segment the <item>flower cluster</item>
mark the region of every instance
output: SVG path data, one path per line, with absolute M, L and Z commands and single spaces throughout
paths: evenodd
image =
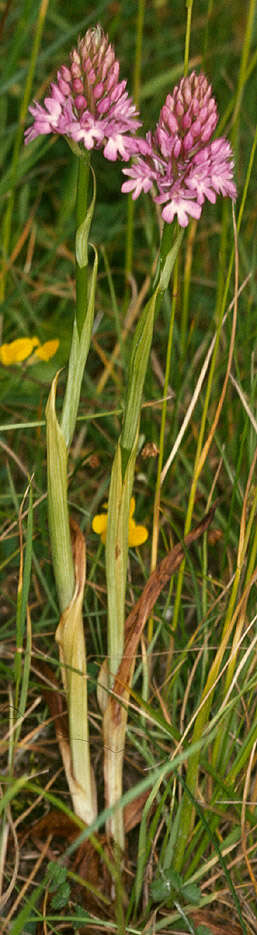
M 119 63 L 115 58 L 114 50 L 100 26 L 88 30 L 83 38 L 78 40 L 77 48 L 73 49 L 70 55 L 70 67 L 63 65 L 58 72 L 56 83 L 52 83 L 50 94 L 45 98 L 43 106 L 36 102 L 29 108 L 35 122 L 25 133 L 25 142 L 28 143 L 39 135 L 52 133 L 63 135 L 88 150 L 103 148 L 104 156 L 113 162 L 119 157 L 126 161 L 135 150 L 132 136 L 140 125 L 135 107 L 126 90 L 126 80 L 119 82 Z
M 193 72 L 182 80 L 167 97 L 154 132 L 149 132 L 145 139 L 135 138 L 134 134 L 140 125 L 137 112 L 126 90 L 126 80 L 119 81 L 119 64 L 112 47 L 100 26 L 89 29 L 70 54 L 70 66 L 62 65 L 43 106 L 36 102 L 29 109 L 35 121 L 25 133 L 25 143 L 29 142 L 41 134 L 57 133 L 64 136 L 78 146 L 81 151 L 102 148 L 106 159 L 114 161 L 119 157 L 126 161 L 135 155 L 135 161 L 131 168 L 122 169 L 127 178 L 122 187 L 122 192 L 131 192 L 134 200 L 143 193 L 151 191 L 155 201 L 161 205 L 163 221 L 171 223 L 176 215 L 180 226 L 186 227 L 190 217 L 199 219 L 205 198 L 214 204 L 218 193 L 235 200 L 237 192 L 233 179 L 233 158 L 229 142 L 223 137 L 211 141 L 218 119 L 217 108 L 211 86 L 204 75 Z
M 135 547 L 144 543 L 148 537 L 148 532 L 146 527 L 137 524 L 133 518 L 135 507 L 135 500 L 132 496 L 130 503 L 128 538 L 128 543 L 129 547 Z M 106 540 L 108 513 L 106 512 L 101 514 L 97 514 L 93 519 L 92 524 L 92 528 L 95 533 L 101 536 L 101 541 L 105 544 Z M 107 508 L 107 503 L 103 506 Z
M 167 97 L 154 133 L 148 133 L 145 140 L 136 140 L 139 154 L 133 166 L 122 170 L 129 177 L 122 187 L 122 192 L 131 192 L 134 200 L 143 192 L 153 191 L 154 200 L 163 206 L 162 217 L 166 222 L 171 223 L 176 215 L 180 226 L 187 227 L 190 216 L 199 220 L 205 198 L 215 204 L 217 193 L 235 200 L 237 192 L 233 179 L 233 160 L 230 145 L 226 139 L 222 137 L 210 142 L 218 121 L 217 109 L 211 86 L 203 74 L 198 75 L 193 71 L 190 76 L 184 78 Z
M 59 346 L 59 339 L 54 339 L 50 340 L 41 345 L 38 338 L 35 336 L 31 338 L 18 338 L 11 342 L 0 345 L 0 361 L 4 366 L 8 366 L 20 363 L 28 358 L 32 358 L 30 362 L 47 361 L 55 354 Z

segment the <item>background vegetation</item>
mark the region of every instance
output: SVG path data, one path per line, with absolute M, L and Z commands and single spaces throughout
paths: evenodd
M 163 464 L 168 460 L 198 384 L 198 396 L 162 487 L 158 562 L 183 535 L 190 501 L 194 527 L 216 500 L 215 516 L 208 532 L 188 550 L 183 577 L 176 574 L 155 605 L 153 622 L 143 636 L 135 673 L 127 739 L 125 774 L 128 838 L 125 875 L 119 880 L 113 904 L 101 815 L 89 857 L 74 847 L 70 803 L 53 724 L 57 717 L 42 684 L 46 662 L 55 678 L 59 673 L 54 633 L 59 620 L 47 530 L 44 411 L 52 375 L 67 362 L 73 317 L 75 163 L 63 138 L 41 137 L 25 150 L 22 137 L 30 101 L 42 98 L 60 63 L 65 62 L 78 34 L 100 21 L 114 43 L 123 76 L 138 98 L 145 129 L 152 128 L 167 93 L 183 74 L 187 6 L 182 0 L 152 0 L 144 6 L 135 0 L 105 2 L 12 0 L 0 4 L 2 62 L 0 139 L 2 236 L 1 309 L 2 342 L 36 334 L 41 342 L 58 337 L 61 345 L 51 362 L 0 368 L 1 427 L 1 616 L 2 804 L 1 873 L 4 931 L 12 933 L 80 932 L 103 927 L 122 932 L 257 933 L 256 626 L 256 342 L 256 125 L 256 2 L 195 0 L 192 9 L 189 68 L 204 69 L 213 86 L 221 118 L 217 133 L 229 136 L 235 153 L 240 297 L 233 357 L 222 411 L 196 484 L 195 467 L 215 419 L 225 379 L 231 336 L 231 309 L 221 330 L 214 363 L 200 387 L 198 380 L 218 324 L 235 296 L 234 272 L 230 266 L 234 245 L 231 203 L 219 198 L 216 206 L 206 205 L 199 224 L 191 223 L 184 238 L 173 291 L 163 303 L 156 327 L 145 389 L 135 487 L 136 519 L 149 529 L 149 539 L 142 548 L 130 552 L 127 613 L 141 593 L 151 571 L 151 543 L 167 346 L 171 309 L 175 314 L 164 438 Z M 131 337 L 159 242 L 159 219 L 148 195 L 135 203 L 133 257 L 128 250 L 128 198 L 121 194 L 121 164 L 108 165 L 99 152 L 92 157 L 97 179 L 97 207 L 92 234 L 100 259 L 94 338 L 83 386 L 77 432 L 70 459 L 69 505 L 87 538 L 87 585 L 85 601 L 92 743 L 102 799 L 102 740 L 94 685 L 106 648 L 106 599 L 103 548 L 90 527 L 107 496 L 112 460 L 120 427 Z M 183 863 L 176 871 L 182 796 L 189 783 L 187 763 L 195 761 L 197 772 L 197 795 L 187 793 L 192 813 Z M 142 46 L 140 51 L 140 14 L 144 13 Z M 207 707 L 202 704 L 206 685 L 209 692 Z M 63 369 L 59 382 L 60 394 L 66 377 Z

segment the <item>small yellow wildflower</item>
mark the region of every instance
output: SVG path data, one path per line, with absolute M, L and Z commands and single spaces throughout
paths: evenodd
M 37 347 L 35 351 L 35 356 L 43 361 L 47 361 L 54 356 L 59 346 L 59 339 L 53 339 L 46 342 L 42 345 Z
M 128 543 L 129 547 L 135 547 L 144 543 L 148 537 L 148 533 L 147 528 L 141 525 L 137 525 L 133 517 L 135 509 L 135 498 L 132 496 L 130 503 L 128 539 Z M 93 519 L 92 524 L 92 528 L 95 533 L 101 536 L 101 540 L 105 545 L 106 539 L 108 513 L 106 512 L 101 514 L 97 514 Z M 108 505 L 107 503 L 103 505 L 106 509 Z
M 7 366 L 21 362 L 31 355 L 35 347 L 39 345 L 39 340 L 36 336 L 32 338 L 19 338 L 9 343 L 3 344 L 0 347 L 0 360 L 3 365 Z
M 0 347 L 0 361 L 4 366 L 8 366 L 22 362 L 33 354 L 32 362 L 36 362 L 36 358 L 47 362 L 56 352 L 59 346 L 59 339 L 50 340 L 41 345 L 37 336 L 30 338 L 19 338 L 9 343 L 2 344 Z

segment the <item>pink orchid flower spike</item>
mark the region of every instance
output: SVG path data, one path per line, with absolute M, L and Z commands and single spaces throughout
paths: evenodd
M 70 66 L 62 65 L 57 74 L 56 82 L 51 84 L 50 92 L 42 105 L 36 102 L 29 108 L 35 122 L 25 131 L 25 142 L 28 143 L 39 135 L 52 133 L 63 135 L 87 150 L 103 148 L 104 157 L 115 162 L 119 157 L 126 161 L 135 150 L 133 143 L 133 135 L 141 124 L 137 118 L 138 114 L 133 103 L 126 90 L 126 80 L 119 81 L 119 63 L 115 57 L 114 49 L 99 25 L 89 29 L 70 54 Z
M 122 186 L 122 192 L 132 192 L 132 198 L 136 199 L 141 193 L 151 191 L 155 202 L 162 204 L 162 217 L 167 223 L 171 223 L 176 215 L 180 227 L 186 227 L 191 217 L 199 220 L 205 198 L 215 204 L 217 193 L 235 200 L 237 195 L 236 187 L 233 180 L 233 170 L 234 166 L 232 152 L 229 142 L 222 137 L 210 142 L 218 121 L 216 101 L 212 95 L 212 88 L 203 74 L 198 75 L 193 71 L 190 76 L 183 78 L 173 92 L 167 96 L 154 133 L 148 133 L 145 140 L 135 140 L 139 154 L 131 168 L 124 168 L 123 173 L 129 178 Z

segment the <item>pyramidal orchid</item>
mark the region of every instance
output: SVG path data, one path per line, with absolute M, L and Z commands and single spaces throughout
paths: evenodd
M 135 143 L 132 148 L 132 136 L 141 124 L 137 118 L 138 114 L 126 90 L 126 80 L 119 81 L 119 63 L 115 57 L 114 49 L 99 25 L 89 29 L 70 54 L 70 66 L 62 65 L 57 74 L 56 82 L 51 84 L 50 94 L 44 99 L 44 106 L 35 101 L 29 109 L 35 121 L 25 132 L 25 142 L 28 143 L 39 135 L 52 133 L 63 135 L 87 150 L 103 148 L 104 156 L 109 160 L 114 161 L 120 157 L 126 161 L 135 150 Z
M 168 95 L 161 111 L 155 131 L 148 133 L 145 140 L 136 140 L 136 151 L 140 152 L 132 167 L 123 169 L 123 173 L 128 176 L 128 180 L 122 184 L 122 192 L 132 192 L 132 198 L 136 199 L 142 192 L 152 191 L 154 201 L 162 205 L 162 217 L 167 223 L 171 223 L 176 215 L 180 227 L 187 227 L 190 216 L 199 220 L 205 198 L 215 204 L 217 193 L 235 200 L 237 192 L 233 179 L 233 158 L 229 142 L 222 137 L 210 142 L 218 121 L 216 101 L 212 95 L 212 88 L 203 74 L 198 75 L 193 71 L 190 76 L 182 78 L 172 93 Z

